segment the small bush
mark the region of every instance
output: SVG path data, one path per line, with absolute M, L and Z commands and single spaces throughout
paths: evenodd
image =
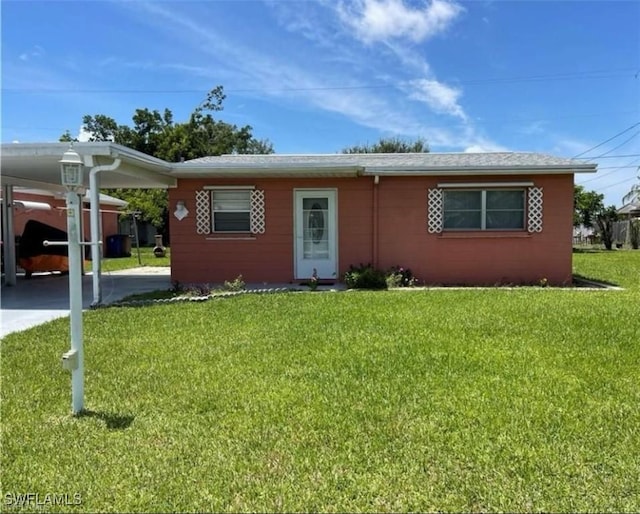
M 630 222 L 630 242 L 633 249 L 639 249 L 640 245 L 640 219 L 635 219 Z
M 413 275 L 410 269 L 406 269 L 399 266 L 397 266 L 390 269 L 386 276 L 386 283 L 388 288 L 407 287 L 414 287 L 417 283 L 417 279 Z
M 361 264 L 357 267 L 351 265 L 349 271 L 345 272 L 344 281 L 348 288 L 355 289 L 385 289 L 387 285 L 385 273 L 372 267 L 370 264 L 365 265 Z
M 232 281 L 224 281 L 224 289 L 228 291 L 239 291 L 245 289 L 246 285 L 241 274 Z

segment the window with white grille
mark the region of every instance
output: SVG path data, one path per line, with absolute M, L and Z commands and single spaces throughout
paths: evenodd
M 196 192 L 196 230 L 198 234 L 241 234 L 245 233 L 260 234 L 265 233 L 265 212 L 264 191 L 250 188 L 213 187 Z
M 495 190 L 445 190 L 443 206 L 444 211 L 443 230 L 523 230 L 525 226 L 525 190 L 511 190 L 497 189 Z
M 448 188 L 444 186 L 428 190 L 427 201 L 427 228 L 429 233 L 440 233 L 444 231 L 463 230 L 467 231 L 476 230 L 488 231 L 495 230 L 526 230 L 531 233 L 543 231 L 543 187 L 514 188 L 494 186 L 485 188 L 473 187 L 464 188 L 457 184 L 447 184 Z

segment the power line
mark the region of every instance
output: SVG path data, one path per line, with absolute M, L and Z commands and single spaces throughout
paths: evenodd
M 609 70 L 598 70 L 514 77 L 499 77 L 465 80 L 450 80 L 459 85 L 476 85 L 500 83 L 509 83 L 535 81 L 566 80 L 604 78 L 614 77 L 637 71 L 637 68 L 622 68 Z M 205 93 L 208 91 L 201 89 L 74 89 L 32 88 L 24 89 L 14 88 L 1 88 L 2 93 L 57 93 L 78 94 L 82 93 L 89 94 L 95 93 L 108 94 L 133 94 L 137 93 L 152 94 L 178 94 Z M 293 88 L 225 88 L 225 93 L 276 92 L 294 92 L 342 90 L 385 89 L 402 87 L 418 79 L 413 79 L 394 83 L 382 84 L 376 84 L 324 86 Z
M 605 155 L 598 157 L 574 157 L 573 159 L 585 160 L 600 159 L 619 158 L 636 157 L 640 156 L 640 154 L 626 154 L 624 155 Z
M 610 169 L 611 171 L 598 175 L 580 182 L 582 183 L 587 183 L 592 181 L 601 179 L 604 177 L 608 176 L 617 171 L 621 169 L 632 168 L 638 167 L 635 165 L 640 159 L 635 159 L 631 161 L 626 165 L 616 167 L 608 168 L 598 168 L 601 169 Z
M 606 169 L 611 170 L 631 168 L 636 168 L 639 166 L 636 164 L 632 165 L 616 166 L 602 167 L 598 167 L 598 170 L 604 170 Z
M 632 140 L 637 136 L 640 134 L 640 131 L 636 131 L 631 137 L 627 139 L 622 143 L 617 146 L 598 156 L 597 157 L 593 157 L 592 159 L 596 159 L 605 157 L 608 154 L 620 148 L 625 145 Z
M 637 114 L 639 110 L 631 111 L 618 111 L 582 114 L 566 115 L 549 117 L 547 116 L 540 116 L 529 118 L 514 118 L 492 119 L 478 118 L 474 120 L 481 124 L 515 122 L 534 122 L 538 121 L 543 122 L 554 120 L 595 117 L 609 117 L 615 115 Z M 3 125 L 2 130 L 23 130 L 42 131 L 65 130 L 67 128 L 55 127 L 44 127 L 29 125 L 20 126 L 14 125 L 7 126 Z M 611 150 L 612 151 L 624 145 L 622 145 Z M 639 131 L 636 135 L 640 133 Z
M 629 182 L 633 180 L 636 180 L 636 177 L 631 177 L 615 183 L 602 187 L 598 188 L 598 191 L 601 191 L 609 188 L 612 187 L 623 184 L 624 183 Z
M 606 140 L 580 153 L 573 157 L 575 159 L 595 149 L 600 147 L 616 138 L 625 133 L 640 125 L 640 122 L 638 122 L 627 128 L 621 132 Z

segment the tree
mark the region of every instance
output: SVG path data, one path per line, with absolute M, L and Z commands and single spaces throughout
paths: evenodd
M 596 214 L 604 210 L 604 195 L 596 193 L 595 191 L 586 191 L 583 185 L 574 185 L 574 212 L 573 225 L 577 227 L 581 225 L 588 228 L 593 228 L 596 220 Z
M 628 193 L 624 196 L 622 200 L 623 204 L 627 204 L 631 203 L 640 205 L 640 167 L 638 167 L 638 177 L 639 182 L 633 185 Z
M 427 153 L 430 151 L 427 143 L 422 139 L 418 139 L 413 142 L 408 142 L 398 138 L 381 138 L 378 142 L 371 145 L 357 145 L 342 149 L 342 153 L 347 154 L 372 153 Z
M 256 140 L 252 134 L 252 127 L 248 125 L 241 127 L 215 119 L 212 114 L 223 109 L 224 94 L 222 86 L 217 86 L 208 93 L 203 101 L 195 108 L 186 122 L 175 124 L 172 111 L 167 108 L 162 112 L 145 108 L 136 110 L 132 117 L 133 126 L 120 125 L 111 117 L 101 114 L 84 116 L 82 130 L 90 135 L 89 141 L 111 141 L 131 148 L 170 162 L 179 162 L 201 157 L 228 154 L 273 154 L 273 145 L 267 140 Z M 114 196 L 129 202 L 130 210 L 141 211 L 141 219 L 150 223 L 168 240 L 168 202 L 166 190 L 117 189 L 108 192 Z M 72 136 L 68 130 L 60 137 L 60 141 L 73 141 Z
M 595 218 L 601 235 L 603 244 L 607 250 L 612 250 L 613 242 L 613 238 L 614 222 L 619 219 L 619 215 L 615 206 L 612 205 L 602 209 L 597 213 Z

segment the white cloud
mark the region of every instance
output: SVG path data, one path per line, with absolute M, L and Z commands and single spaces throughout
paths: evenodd
M 42 57 L 44 54 L 44 48 L 38 45 L 34 45 L 32 49 L 19 55 L 19 59 L 24 62 L 28 61 L 32 59 Z
M 79 142 L 88 142 L 93 135 L 93 133 L 85 130 L 84 126 L 80 126 L 78 134 L 76 137 L 77 138 Z
M 464 10 L 462 6 L 452 1 L 446 0 L 433 0 L 418 7 L 406 6 L 403 0 L 358 0 L 352 4 L 348 5 L 344 3 L 339 4 L 338 13 L 343 23 L 354 29 L 358 38 L 366 43 L 402 38 L 406 38 L 416 42 L 420 42 L 446 30 L 457 16 Z
M 209 76 L 211 80 L 222 81 L 232 92 L 235 84 L 251 83 L 251 87 L 241 93 L 246 97 L 254 96 L 261 99 L 268 97 L 284 101 L 286 105 L 297 105 L 334 113 L 362 126 L 378 130 L 382 134 L 403 137 L 421 137 L 427 140 L 433 151 L 459 151 L 465 148 L 481 147 L 487 151 L 496 151 L 504 149 L 475 132 L 459 102 L 462 91 L 431 78 L 433 74 L 423 56 L 400 41 L 385 41 L 384 45 L 409 75 L 427 77 L 424 81 L 404 82 L 400 88 L 403 94 L 398 95 L 398 76 L 387 72 L 387 67 L 379 68 L 363 58 L 357 47 L 342 48 L 338 56 L 342 61 L 332 58 L 332 68 L 313 60 L 296 61 L 285 52 L 272 52 L 258 45 L 248 45 L 242 38 L 237 40 L 203 21 L 172 10 L 164 3 L 135 3 L 124 4 L 131 8 L 143 8 L 147 14 L 147 20 L 173 36 L 184 40 L 193 51 L 203 53 L 202 68 L 185 69 L 185 74 L 193 76 Z M 464 122 L 461 126 L 442 126 L 431 116 L 429 111 L 449 114 Z M 288 30 L 301 33 L 307 40 L 315 42 L 320 30 L 309 35 L 308 25 L 288 23 Z M 389 87 L 376 88 L 360 87 L 363 83 L 370 84 L 373 76 Z M 405 102 L 410 93 L 425 104 L 430 110 Z M 277 4 L 279 21 L 284 24 L 286 10 Z M 326 42 L 320 47 L 333 46 L 339 50 L 339 36 L 335 41 Z M 377 3 L 404 5 L 398 0 Z M 334 9 L 333 3 L 323 1 L 322 4 Z M 451 3 L 437 0 L 428 5 Z M 339 88 L 327 87 L 332 84 L 343 86 Z M 349 72 L 345 71 L 344 64 L 349 65 Z M 173 67 L 172 63 L 163 63 L 167 67 Z M 225 65 L 219 66 L 212 64 L 221 62 Z
M 477 153 L 500 152 L 508 152 L 508 149 L 500 145 L 494 143 L 490 141 L 486 141 L 480 140 L 480 141 L 465 148 L 463 153 Z
M 467 117 L 458 100 L 462 94 L 461 90 L 432 79 L 418 79 L 408 82 L 409 86 L 414 89 L 409 96 L 412 99 L 424 102 L 433 110 L 436 112 L 458 117 L 466 122 Z

